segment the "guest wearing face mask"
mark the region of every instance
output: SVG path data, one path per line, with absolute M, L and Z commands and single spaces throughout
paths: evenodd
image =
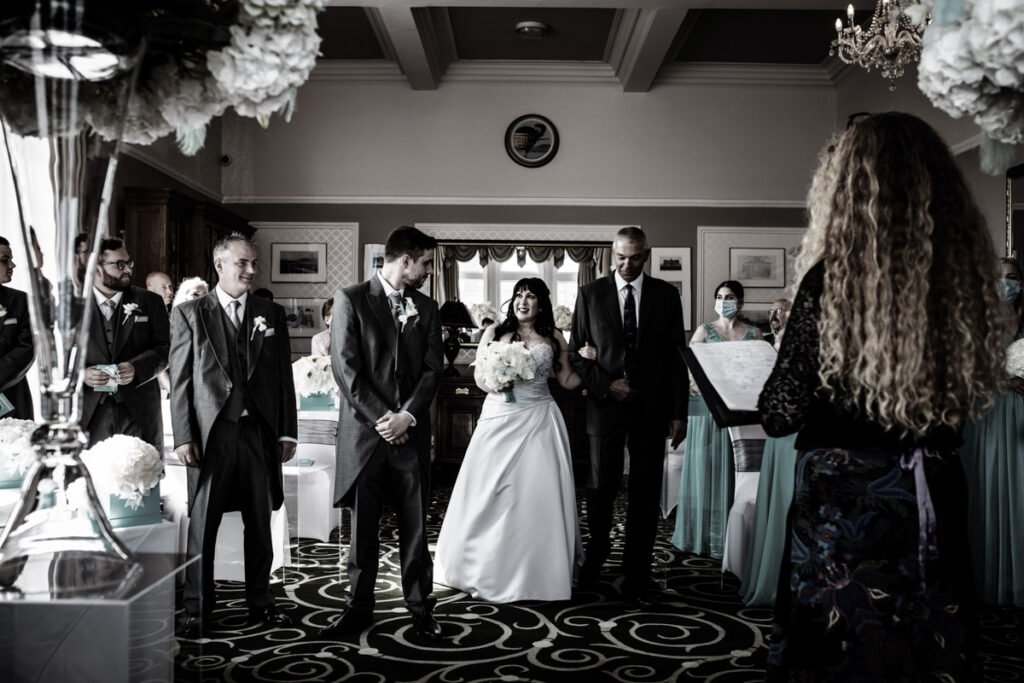
M 1024 378 L 1010 377 L 1006 391 L 997 396 L 995 405 L 982 419 L 965 427 L 961 455 L 969 491 L 968 521 L 975 580 L 979 598 L 986 603 L 1024 607 L 1024 544 L 1020 543 L 1019 534 L 1024 525 L 1024 434 L 1021 427 L 1024 423 Z M 1006 341 L 1010 342 L 1024 338 L 1022 319 L 1024 298 L 1021 294 L 1022 272 L 1015 259 L 1005 258 L 1001 260 L 1000 296 L 1007 305 Z
M 727 429 L 717 427 L 702 396 L 691 396 L 688 409 L 686 455 L 683 460 L 675 529 L 672 539 L 673 545 L 682 550 L 718 559 L 723 556 L 726 521 L 733 501 L 734 471 L 732 448 Z M 740 319 L 744 296 L 743 284 L 728 279 L 715 288 L 715 312 L 719 315 L 715 321 L 703 323 L 694 333 L 689 344 L 761 340 L 762 336 L 758 328 Z

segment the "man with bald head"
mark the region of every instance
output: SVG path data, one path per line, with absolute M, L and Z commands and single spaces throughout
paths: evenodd
M 773 345 L 777 351 L 781 344 L 782 338 L 788 319 L 789 314 L 791 307 L 791 302 L 785 298 L 779 298 L 772 302 L 769 312 L 769 324 L 772 332 L 763 338 Z
M 148 274 L 146 278 L 146 289 L 160 296 L 169 312 L 171 308 L 174 294 L 174 288 L 170 276 L 163 272 L 157 271 L 153 271 Z

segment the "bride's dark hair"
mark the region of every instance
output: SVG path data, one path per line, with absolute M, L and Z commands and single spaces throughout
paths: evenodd
M 515 284 L 512 297 L 507 304 L 505 319 L 497 326 L 494 336 L 495 340 L 500 339 L 503 335 L 511 333 L 513 341 L 521 341 L 518 330 L 519 322 L 515 314 L 515 299 L 520 292 L 527 291 L 531 293 L 538 299 L 538 314 L 534 322 L 534 328 L 538 334 L 545 338 L 551 346 L 553 351 L 553 370 L 556 374 L 561 368 L 560 359 L 560 344 L 556 332 L 553 314 L 553 308 L 548 287 L 542 279 L 536 278 L 523 278 Z

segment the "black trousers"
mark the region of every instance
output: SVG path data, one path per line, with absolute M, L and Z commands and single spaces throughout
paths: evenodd
M 610 552 L 610 537 L 614 502 L 621 487 L 624 467 L 624 447 L 628 446 L 630 455 L 630 470 L 627 493 L 627 516 L 625 532 L 625 545 L 622 563 L 626 586 L 642 590 L 648 581 L 652 554 L 657 532 L 660 495 L 662 482 L 666 432 L 665 425 L 652 425 L 639 420 L 630 420 L 631 426 L 625 432 L 601 436 L 590 435 L 591 468 L 586 493 L 589 539 L 586 554 L 588 569 L 597 570 L 604 564 Z
M 374 591 L 380 556 L 379 526 L 385 500 L 394 505 L 397 516 L 403 594 L 410 611 L 419 612 L 429 608 L 427 601 L 432 589 L 433 566 L 429 551 L 426 532 L 426 518 L 429 501 L 429 463 L 419 455 L 411 442 L 398 446 L 390 446 L 382 441 L 354 484 L 351 544 L 348 562 L 350 589 L 348 604 L 355 611 L 372 612 L 375 601 Z
M 89 447 L 112 436 L 120 434 L 144 438 L 140 424 L 136 423 L 133 416 L 124 403 L 119 403 L 110 396 L 100 402 L 96 407 L 88 425 Z
M 272 509 L 264 439 L 259 421 L 244 416 L 237 424 L 219 419 L 213 426 L 203 458 L 212 460 L 202 465 L 212 467 L 210 474 L 197 490 L 190 518 L 186 553 L 191 557 L 201 553 L 201 558 L 187 567 L 184 592 L 184 607 L 189 614 L 208 614 L 214 610 L 215 603 L 214 562 L 217 535 L 224 512 L 240 509 L 244 526 L 243 550 L 244 556 L 246 601 L 250 608 L 267 607 L 275 602 L 269 585 L 273 556 L 270 521 Z

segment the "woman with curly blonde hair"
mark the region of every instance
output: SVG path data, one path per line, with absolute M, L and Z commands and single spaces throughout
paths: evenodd
M 803 275 L 774 370 L 759 400 L 767 434 L 779 436 L 797 431 L 797 478 L 788 531 L 788 552 L 781 572 L 769 665 L 769 680 L 973 680 L 978 674 L 972 639 L 974 612 L 965 516 L 967 494 L 958 453 L 964 423 L 990 406 L 1003 377 L 1005 312 L 997 293 L 996 257 L 985 223 L 946 145 L 929 126 L 916 117 L 895 112 L 870 116 L 853 124 L 823 155 L 808 198 L 810 222 L 798 267 Z
M 209 292 L 209 285 L 201 278 L 197 276 L 183 279 L 176 292 L 172 304 L 172 308 L 187 301 L 198 298 L 205 295 Z

